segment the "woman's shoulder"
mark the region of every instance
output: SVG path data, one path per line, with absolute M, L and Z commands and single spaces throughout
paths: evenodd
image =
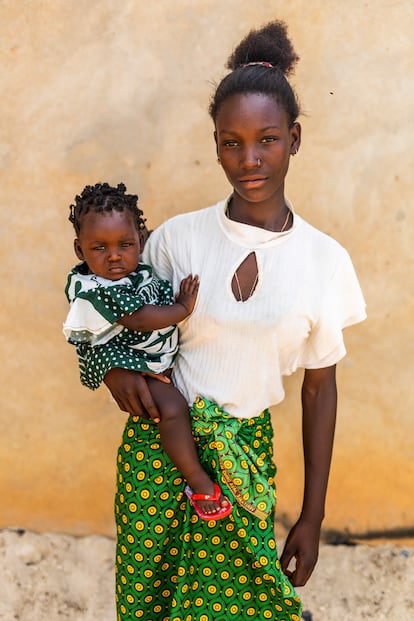
M 202 241 L 210 239 L 214 231 L 219 228 L 216 213 L 220 203 L 209 207 L 176 215 L 165 221 L 152 232 L 145 244 L 142 260 L 154 266 L 156 274 L 162 274 L 164 278 L 171 279 L 171 275 L 160 266 L 172 265 L 180 257 L 185 257 L 188 261 L 188 256 L 198 252 L 204 246 Z
M 295 214 L 295 218 L 297 219 L 297 242 L 310 250 L 319 254 L 325 254 L 329 256 L 334 255 L 339 256 L 348 254 L 346 249 L 334 237 L 311 224 L 301 216 Z
M 174 248 L 180 252 L 185 252 L 185 248 L 197 246 L 197 240 L 205 239 L 213 234 L 214 230 L 218 229 L 217 212 L 221 203 L 201 209 L 187 212 L 176 215 L 170 218 L 157 227 L 151 234 L 145 246 L 144 256 L 144 260 L 149 260 L 148 250 L 155 247 L 159 250 L 162 248 Z M 151 256 L 150 264 L 154 261 L 154 256 Z

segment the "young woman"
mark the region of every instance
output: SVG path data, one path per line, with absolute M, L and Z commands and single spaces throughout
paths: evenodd
M 234 505 L 231 515 L 218 522 L 202 522 L 188 510 L 182 477 L 162 455 L 157 428 L 152 421 L 158 414 L 143 377 L 125 370 L 112 369 L 104 379 L 121 409 L 131 413 L 118 456 L 117 528 L 117 591 L 119 619 L 137 618 L 176 621 L 196 621 L 264 619 L 299 621 L 302 607 L 293 587 L 305 584 L 316 564 L 333 441 L 337 400 L 335 365 L 345 354 L 342 329 L 365 318 L 365 304 L 349 256 L 339 244 L 304 221 L 285 197 L 284 184 L 290 160 L 300 149 L 299 104 L 286 77 L 298 61 L 283 23 L 275 22 L 246 36 L 229 59 L 230 72 L 218 86 L 210 105 L 218 158 L 233 189 L 231 195 L 212 207 L 171 218 L 152 234 L 144 249 L 144 260 L 153 265 L 158 277 L 169 279 L 175 288 L 188 270 L 201 276 L 197 303 L 190 318 L 180 326 L 180 348 L 172 378 L 191 406 L 193 430 L 202 463 Z M 275 467 L 272 461 L 272 430 L 268 407 L 284 400 L 282 377 L 304 368 L 302 392 L 305 481 L 302 511 L 290 533 L 279 563 L 274 537 Z M 160 509 L 159 497 L 165 499 L 168 508 Z

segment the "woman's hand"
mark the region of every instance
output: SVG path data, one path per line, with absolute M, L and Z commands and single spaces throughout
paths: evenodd
M 160 414 L 153 399 L 144 375 L 138 372 L 116 367 L 109 370 L 104 379 L 104 382 L 110 391 L 119 408 L 123 411 L 127 412 L 132 415 L 139 416 L 147 419 L 151 419 L 156 423 L 160 422 Z M 168 383 L 169 378 L 165 378 Z
M 292 528 L 288 536 L 280 559 L 282 570 L 289 579 L 294 587 L 297 587 L 305 585 L 312 573 L 318 558 L 320 531 L 320 525 L 307 522 L 303 519 L 300 519 Z M 294 567 L 289 569 L 289 565 L 294 558 L 295 562 Z
M 336 368 L 334 366 L 319 369 L 305 370 L 302 388 L 303 430 L 303 438 L 305 473 L 305 481 L 303 502 L 300 517 L 288 535 L 281 559 L 282 569 L 291 580 L 294 586 L 303 586 L 309 578 L 317 561 L 321 526 L 324 516 L 324 509 L 334 435 L 337 397 L 335 374 Z M 296 563 L 294 569 L 288 570 L 289 564 L 295 557 Z

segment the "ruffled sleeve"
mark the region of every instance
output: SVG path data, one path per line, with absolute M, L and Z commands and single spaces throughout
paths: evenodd
M 317 318 L 302 349 L 297 366 L 304 368 L 323 368 L 337 363 L 346 353 L 342 330 L 348 326 L 358 323 L 366 318 L 365 303 L 363 296 L 355 271 L 348 253 L 344 250 L 320 303 Z

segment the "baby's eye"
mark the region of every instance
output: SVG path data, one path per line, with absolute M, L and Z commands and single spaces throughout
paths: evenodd
M 102 246 L 96 246 L 92 249 L 95 251 L 101 251 L 105 250 L 105 246 L 101 245 Z
M 133 245 L 133 243 L 131 242 L 123 242 L 121 245 L 122 248 L 127 248 Z

